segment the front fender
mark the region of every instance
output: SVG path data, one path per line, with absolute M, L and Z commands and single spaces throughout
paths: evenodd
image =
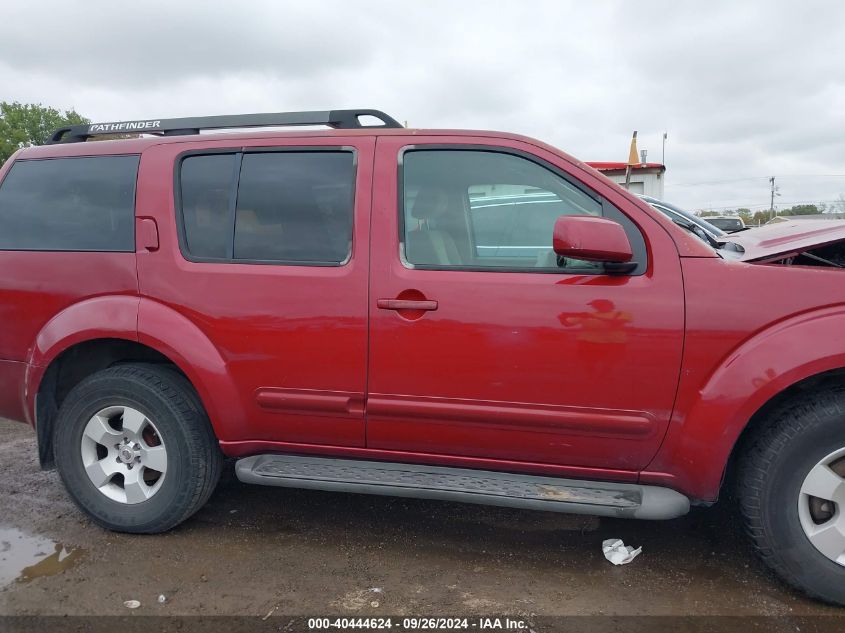
M 684 412 L 675 411 L 666 439 L 657 455 L 641 477 L 643 482 L 667 485 L 682 491 L 692 498 L 707 501 L 716 501 L 729 456 L 740 435 L 755 412 L 780 392 L 802 380 L 827 371 L 845 367 L 845 307 L 840 306 L 797 315 L 759 332 L 731 352 L 710 375 Z
M 246 423 L 245 413 L 248 409 L 241 398 L 224 359 L 216 347 L 200 328 L 186 317 L 172 308 L 148 298 L 141 298 L 138 313 L 138 342 L 155 349 L 169 358 L 183 371 L 196 389 L 205 407 L 217 437 L 221 441 L 242 439 Z

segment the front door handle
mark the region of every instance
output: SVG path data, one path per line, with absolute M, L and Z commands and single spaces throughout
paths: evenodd
M 377 299 L 377 306 L 379 309 L 392 310 L 406 310 L 429 311 L 437 310 L 438 306 L 438 302 L 434 300 L 417 300 L 395 299 Z

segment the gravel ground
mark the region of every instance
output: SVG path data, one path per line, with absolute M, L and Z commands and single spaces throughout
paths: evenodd
M 642 615 L 786 615 L 843 614 L 843 610 L 813 603 L 768 577 L 751 556 L 727 508 L 694 509 L 688 517 L 663 523 L 580 517 L 438 502 L 248 486 L 235 480 L 230 463 L 213 498 L 197 515 L 170 533 L 154 536 L 112 534 L 91 523 L 69 500 L 56 473 L 38 470 L 34 432 L 26 425 L 0 420 L 0 563 L 0 615 L 126 615 L 125 600 L 140 600 L 136 614 L 204 615 L 333 614 L 346 616 L 444 614 L 580 615 L 585 614 Z M 615 536 L 644 550 L 632 564 L 615 568 L 602 557 L 601 541 Z M 68 549 L 45 564 L 23 571 L 28 547 L 42 556 L 51 552 L 51 540 Z

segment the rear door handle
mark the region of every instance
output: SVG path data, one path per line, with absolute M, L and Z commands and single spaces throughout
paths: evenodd
M 438 302 L 434 300 L 415 300 L 393 299 L 377 299 L 377 306 L 379 309 L 392 310 L 409 310 L 432 311 L 437 310 L 438 306 Z

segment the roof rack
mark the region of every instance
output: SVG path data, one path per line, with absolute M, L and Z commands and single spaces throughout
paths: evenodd
M 82 142 L 93 136 L 132 133 L 157 134 L 168 136 L 199 134 L 200 130 L 260 127 L 325 125 L 337 129 L 386 128 L 402 128 L 401 124 L 388 115 L 378 110 L 368 109 L 352 110 L 313 111 L 232 115 L 110 122 L 75 125 L 57 129 L 47 141 L 47 144 Z M 370 125 L 362 123 L 361 117 L 374 117 L 383 123 Z

